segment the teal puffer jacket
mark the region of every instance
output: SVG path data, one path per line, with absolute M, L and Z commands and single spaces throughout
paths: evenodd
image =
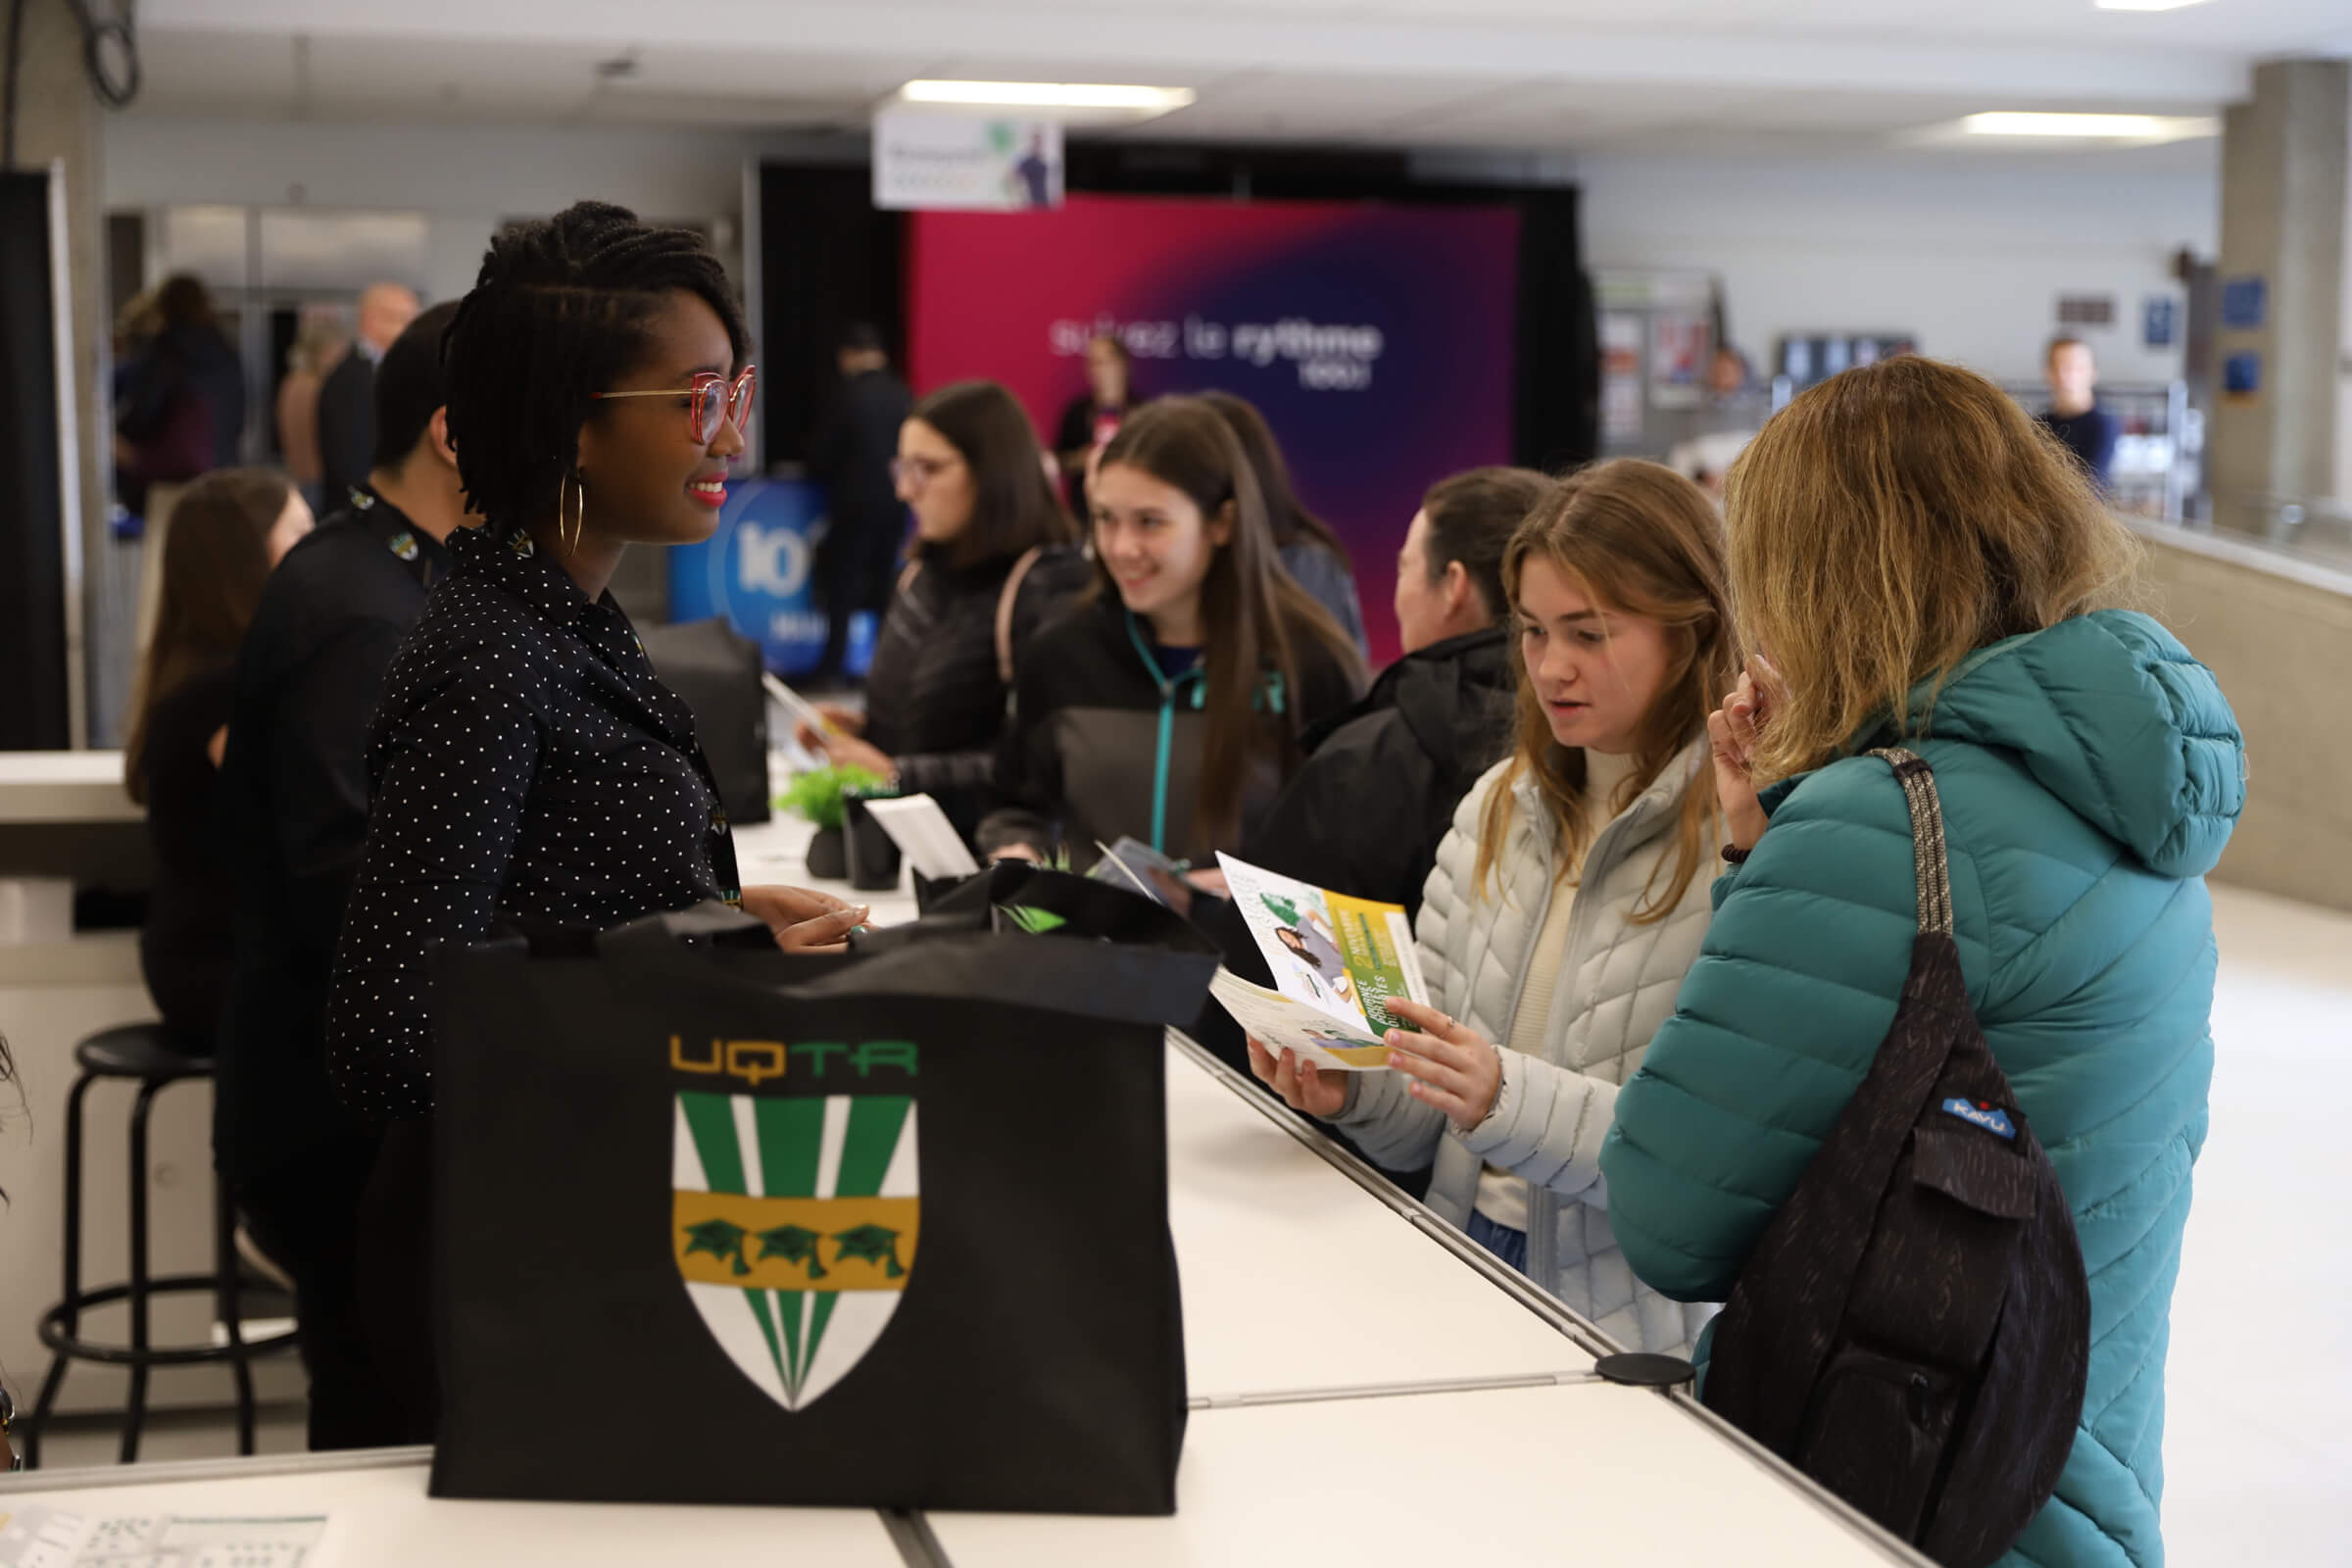
M 1926 739 L 1907 741 L 1935 767 L 1947 823 L 1959 950 L 1973 1006 L 2070 1200 L 2091 1286 L 2092 1341 L 2082 1427 L 2055 1493 L 2004 1563 L 2160 1565 L 2161 1437 L 2169 1311 L 2196 1158 L 2206 1134 L 2216 951 L 2204 875 L 2216 862 L 2243 804 L 2243 741 L 2214 678 L 2152 619 L 2105 611 L 1979 651 L 1936 699 Z M 1851 757 L 1767 792 L 1771 825 L 1746 863 L 1719 881 L 1709 938 L 1638 1074 L 1623 1088 L 1601 1160 L 1615 1234 L 1638 1276 L 1671 1298 L 1724 1299 L 1759 1233 L 1788 1196 L 1867 1069 L 1895 1013 L 1915 936 L 1916 895 L 1905 798 L 1884 762 Z

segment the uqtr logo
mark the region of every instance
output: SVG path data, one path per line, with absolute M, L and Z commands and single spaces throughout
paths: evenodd
M 917 1047 L 911 1041 L 872 1041 L 854 1045 L 838 1042 L 787 1043 L 763 1040 L 710 1040 L 703 1047 L 689 1048 L 680 1036 L 672 1035 L 669 1042 L 670 1066 L 684 1072 L 739 1078 L 755 1089 L 763 1082 L 785 1078 L 823 1078 L 837 1069 L 844 1075 L 866 1081 L 879 1072 L 898 1072 L 911 1077 L 917 1071 Z
M 907 1285 L 918 1248 L 920 1211 L 914 1091 L 919 1054 L 913 1041 L 794 1043 L 713 1039 L 693 1047 L 671 1036 L 669 1065 L 710 1085 L 674 1092 L 671 1249 L 682 1282 L 713 1339 L 748 1379 L 788 1411 L 803 1408 L 832 1388 L 877 1343 Z

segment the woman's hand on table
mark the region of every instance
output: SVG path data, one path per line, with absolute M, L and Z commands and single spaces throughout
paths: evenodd
M 856 735 L 839 733 L 818 737 L 809 735 L 804 726 L 802 734 L 805 747 L 814 742 L 813 749 L 821 751 L 833 766 L 861 768 L 887 780 L 898 771 L 894 760 L 872 744 Z
M 824 719 L 827 727 L 822 733 L 806 722 L 797 723 L 795 727 L 796 740 L 804 749 L 813 752 L 825 752 L 831 741 L 842 738 L 860 738 L 864 734 L 866 719 L 863 710 L 833 702 L 817 702 L 811 705 Z
M 1252 1036 L 1247 1042 L 1251 1071 L 1295 1110 L 1325 1119 L 1335 1116 L 1345 1107 L 1348 1090 L 1342 1073 L 1323 1071 L 1286 1047 L 1278 1056 Z
M 828 893 L 780 885 L 743 888 L 740 903 L 745 912 L 768 926 L 780 950 L 790 952 L 845 952 L 848 935 L 866 922 L 871 906 L 854 906 Z
M 1484 1121 L 1492 1111 L 1501 1087 L 1501 1061 L 1495 1047 L 1473 1030 L 1432 1007 L 1406 999 L 1391 997 L 1386 1004 L 1392 1013 L 1417 1029 L 1388 1031 L 1389 1066 L 1408 1077 L 1407 1093 L 1443 1111 L 1457 1130 L 1467 1131 Z

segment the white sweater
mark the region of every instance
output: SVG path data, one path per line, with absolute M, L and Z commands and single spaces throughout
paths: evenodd
M 1635 925 L 1629 915 L 1646 903 L 1653 871 L 1670 876 L 1681 799 L 1709 763 L 1703 737 L 1685 750 L 1653 785 L 1596 836 L 1588 854 L 1541 1054 L 1502 1050 L 1502 1084 L 1491 1115 L 1467 1134 L 1454 1134 L 1443 1113 L 1405 1094 L 1398 1073 L 1349 1074 L 1348 1102 L 1335 1119 L 1375 1160 L 1402 1170 L 1435 1160 L 1428 1203 L 1457 1226 L 1470 1218 L 1483 1166 L 1491 1162 L 1529 1182 L 1528 1275 L 1626 1348 L 1688 1355 L 1714 1307 L 1673 1301 L 1639 1284 L 1612 1237 L 1598 1162 L 1619 1087 L 1638 1069 L 1651 1035 L 1672 1013 L 1683 977 L 1699 953 L 1710 915 L 1713 864 L 1704 862 L 1671 914 L 1655 923 Z M 1485 774 L 1459 807 L 1428 881 L 1415 934 L 1433 1004 L 1494 1042 L 1509 1039 L 1535 938 L 1554 898 L 1555 834 L 1530 780 L 1516 787 L 1510 828 L 1498 864 L 1484 888 L 1472 881 L 1481 813 L 1506 763 Z

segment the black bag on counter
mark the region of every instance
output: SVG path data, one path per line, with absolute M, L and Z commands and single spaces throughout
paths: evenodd
M 765 823 L 772 817 L 767 763 L 769 736 L 763 662 L 760 647 L 719 617 L 700 621 L 643 628 L 639 636 L 658 676 L 687 705 L 727 814 L 736 825 Z
M 782 955 L 763 928 L 715 904 L 612 929 L 445 951 L 436 957 L 436 1251 L 442 1415 L 430 1491 L 444 1496 L 1168 1514 L 1187 1409 L 1180 1302 L 1167 1212 L 1163 1028 L 1194 1016 L 1217 958 L 1211 946 L 1147 901 L 1059 873 L 1008 866 L 973 879 L 927 920 L 859 937 L 850 956 Z

